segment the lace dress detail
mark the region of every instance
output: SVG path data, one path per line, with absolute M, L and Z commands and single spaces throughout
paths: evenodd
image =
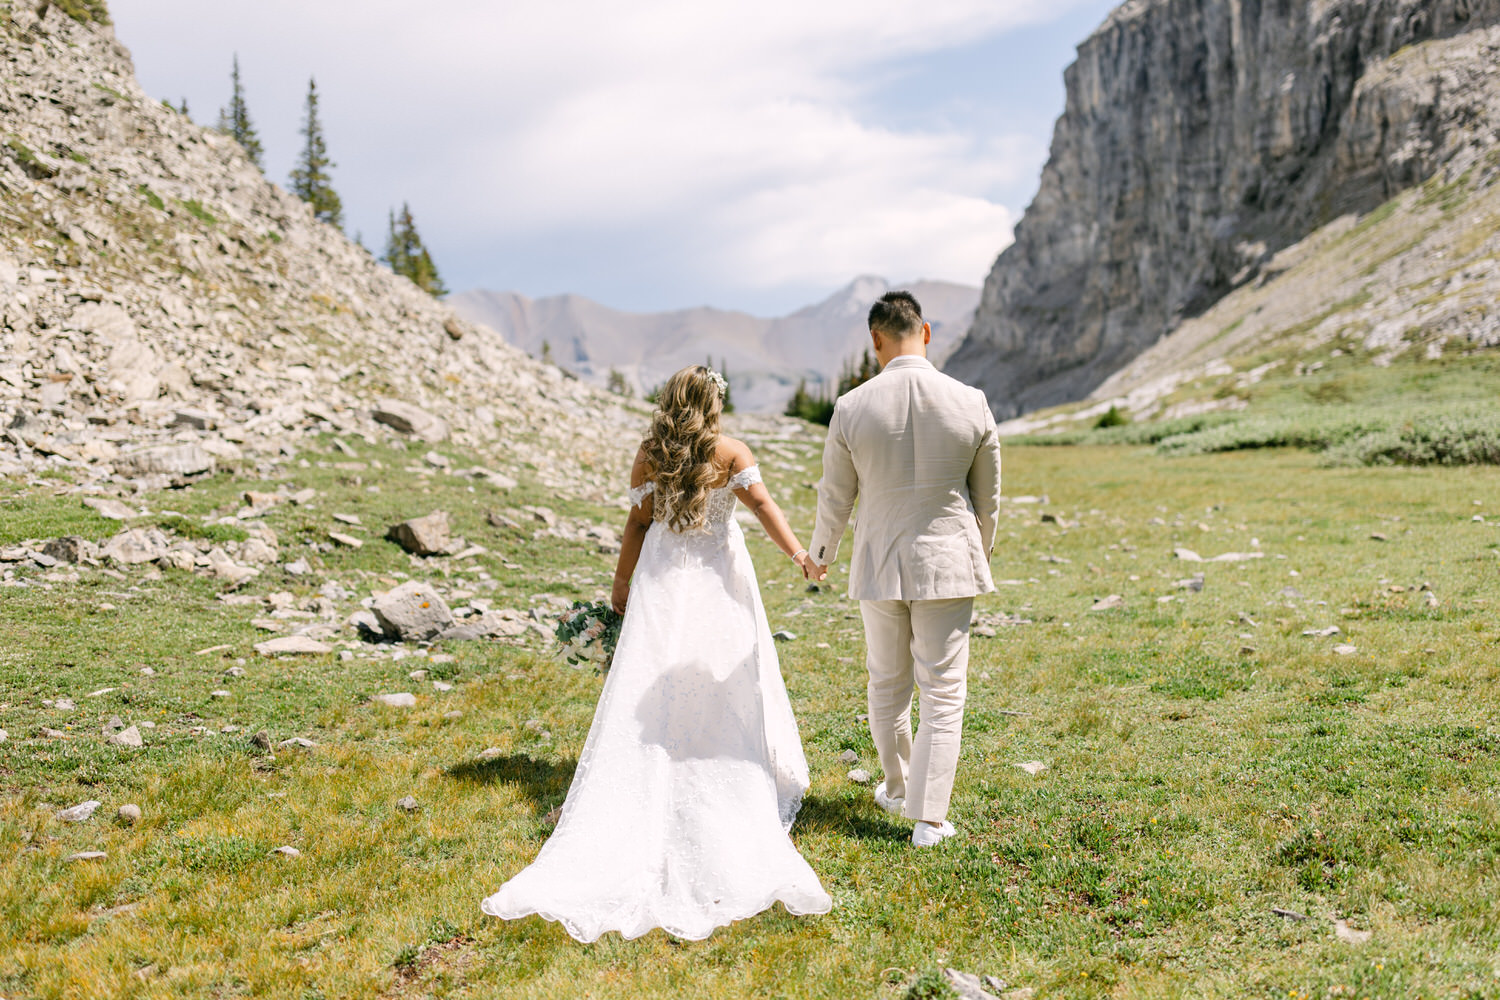
M 732 518 L 736 502 L 735 491 L 747 488 L 763 481 L 758 465 L 751 465 L 730 477 L 725 486 L 710 490 L 705 511 L 707 531 L 725 524 Z M 648 480 L 639 487 L 630 488 L 628 494 L 632 507 L 641 506 L 645 499 L 655 493 L 655 482 Z M 653 521 L 660 522 L 670 521 L 672 511 L 669 505 L 658 498 L 653 508 Z
M 761 480 L 753 465 L 710 494 L 707 527 L 683 533 L 670 529 L 659 497 L 643 543 L 618 644 L 579 763 L 555 830 L 533 862 L 481 903 L 484 913 L 510 919 L 536 914 L 559 923 L 575 938 L 586 943 L 611 930 L 631 939 L 658 927 L 679 938 L 704 939 L 717 928 L 780 903 L 792 914 L 827 913 L 833 902 L 787 835 L 809 782 L 808 769 L 743 535 L 733 518 L 735 492 Z M 629 492 L 635 506 L 655 491 L 649 482 Z

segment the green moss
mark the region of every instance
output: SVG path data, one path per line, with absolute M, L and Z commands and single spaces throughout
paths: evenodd
M 143 184 L 138 187 L 137 191 L 142 195 L 151 207 L 160 211 L 165 211 L 165 205 L 161 198 L 145 185 Z
M 107 7 L 106 0 L 51 0 L 52 4 L 64 13 L 82 23 L 94 23 L 108 26 L 111 22 Z
M 215 225 L 217 222 L 216 218 L 206 210 L 200 202 L 195 199 L 188 200 L 179 200 L 179 204 L 193 216 L 199 220 L 209 225 Z

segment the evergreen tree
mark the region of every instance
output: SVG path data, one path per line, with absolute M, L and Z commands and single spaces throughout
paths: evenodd
M 439 276 L 432 258 L 418 234 L 408 205 L 404 203 L 402 212 L 399 217 L 392 211 L 389 215 L 389 230 L 384 259 L 395 273 L 407 277 L 419 287 L 435 296 L 442 296 L 448 293 Z
M 262 157 L 263 148 L 250 117 L 244 96 L 236 53 L 232 66 L 232 93 L 229 105 L 220 110 L 217 128 L 237 141 L 250 159 L 257 167 L 263 169 Z
M 718 369 L 719 374 L 724 377 L 725 387 L 723 395 L 722 413 L 734 413 L 734 407 L 732 396 L 732 387 L 730 383 L 725 359 L 721 358 Z M 705 366 L 714 369 L 711 358 L 705 361 Z
M 609 391 L 618 395 L 629 397 L 633 394 L 630 387 L 623 374 L 616 367 L 609 370 L 607 387 Z
M 291 189 L 298 197 L 312 205 L 316 218 L 341 229 L 343 221 L 341 200 L 331 185 L 330 169 L 336 165 L 329 157 L 318 113 L 318 98 L 315 80 L 310 78 L 306 107 L 306 116 L 301 132 L 305 140 L 303 149 L 290 177 Z

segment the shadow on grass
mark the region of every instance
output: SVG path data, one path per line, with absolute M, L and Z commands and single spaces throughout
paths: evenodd
M 555 762 L 522 754 L 514 754 L 486 760 L 474 760 L 461 762 L 447 769 L 447 775 L 458 780 L 482 784 L 506 784 L 516 786 L 538 806 L 548 807 L 560 802 L 565 795 L 573 778 L 577 762 L 572 759 Z
M 873 803 L 845 796 L 829 797 L 810 795 L 804 799 L 793 829 L 801 834 L 829 833 L 871 841 L 902 842 L 911 840 L 911 828 L 887 818 L 874 807 Z

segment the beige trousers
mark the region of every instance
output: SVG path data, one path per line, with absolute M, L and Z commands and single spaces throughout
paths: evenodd
M 944 600 L 861 601 L 867 648 L 869 725 L 884 773 L 887 793 L 905 799 L 904 816 L 937 824 L 946 819 L 959 755 L 966 690 L 972 598 Z M 913 687 L 919 691 L 920 727 L 913 742 L 911 722 Z

